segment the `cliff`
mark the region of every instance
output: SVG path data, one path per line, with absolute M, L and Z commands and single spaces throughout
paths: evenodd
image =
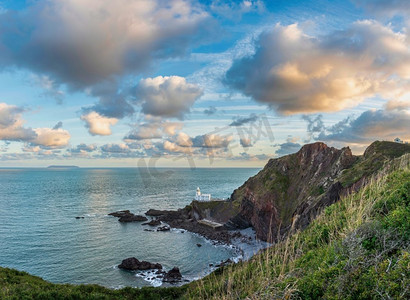
M 230 198 L 232 207 L 236 207 L 239 212 L 228 221 L 226 226 L 230 228 L 245 228 L 251 226 L 255 229 L 258 237 L 263 240 L 277 240 L 295 230 L 304 228 L 326 207 L 339 200 L 341 195 L 357 190 L 377 171 L 387 162 L 410 151 L 410 145 L 376 141 L 369 146 L 362 156 L 354 156 L 349 148 L 336 149 L 320 142 L 305 145 L 297 153 L 270 160 L 264 168 L 255 176 L 250 178 L 240 187 L 233 192 Z

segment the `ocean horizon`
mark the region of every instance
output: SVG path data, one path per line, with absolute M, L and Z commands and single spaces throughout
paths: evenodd
M 150 227 L 135 223 L 120 223 L 117 218 L 111 217 L 108 213 L 127 209 L 134 213 L 143 215 L 148 209 L 176 209 L 184 207 L 192 201 L 197 187 L 201 187 L 202 191 L 211 193 L 213 198 L 225 199 L 249 177 L 259 172 L 258 168 L 97 168 L 51 169 L 45 168 L 0 168 L 0 214 L 3 222 L 0 228 L 0 265 L 25 271 L 56 283 L 67 283 L 80 284 L 95 283 L 111 288 L 119 288 L 125 286 L 137 287 L 163 284 L 153 275 L 142 277 L 135 273 L 118 269 L 118 265 L 125 258 L 131 257 L 162 264 L 167 271 L 175 266 L 179 267 L 185 279 L 192 280 L 200 278 L 213 270 L 212 265 L 229 258 L 240 257 L 241 253 L 236 248 L 226 245 L 218 245 L 198 235 L 179 229 L 173 229 L 168 232 L 145 231 Z

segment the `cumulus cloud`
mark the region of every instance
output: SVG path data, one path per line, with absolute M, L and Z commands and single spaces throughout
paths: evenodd
M 163 143 L 159 143 L 155 144 L 151 150 L 157 153 L 180 154 L 194 155 L 198 155 L 219 156 L 228 151 L 228 147 L 233 138 L 231 135 L 227 136 L 223 136 L 215 134 L 207 134 L 191 137 L 187 134 L 183 132 L 177 132 L 179 133 L 166 139 Z
M 24 127 L 24 121 L 21 114 L 25 111 L 24 108 L 18 107 L 13 105 L 9 105 L 5 103 L 0 103 L 0 139 L 8 141 L 17 141 L 30 143 L 34 145 L 39 145 L 45 147 L 57 148 L 67 146 L 70 138 L 69 132 L 60 128 L 55 129 L 53 128 L 34 128 Z
M 190 108 L 193 104 L 203 93 L 201 88 L 194 84 L 187 83 L 185 78 L 177 76 L 157 76 L 159 77 L 142 79 L 138 84 L 136 90 L 137 99 L 142 102 L 142 110 L 145 114 L 149 114 L 155 116 L 174 117 L 182 119 L 185 112 L 189 112 Z
M 36 138 L 36 133 L 31 128 L 27 128 L 23 127 L 24 122 L 21 115 L 25 110 L 24 108 L 6 104 L 7 103 L 0 103 L 0 139 L 8 141 L 28 141 Z
M 338 141 L 352 143 L 368 143 L 377 140 L 392 140 L 396 137 L 399 137 L 404 140 L 410 140 L 410 112 L 406 110 L 395 109 L 393 110 L 387 110 L 381 109 L 379 110 L 370 110 L 363 112 L 358 118 L 347 118 L 330 127 L 326 127 L 318 136 L 317 139 L 325 141 Z
M 170 122 L 159 120 L 154 119 L 150 120 L 148 117 L 148 122 L 137 125 L 135 129 L 131 130 L 124 138 L 124 140 L 137 140 L 156 139 L 160 139 L 166 136 L 170 136 L 175 135 L 177 130 L 182 129 L 182 123 L 176 122 Z
M 92 135 L 111 135 L 111 127 L 109 126 L 115 125 L 118 121 L 118 119 L 103 116 L 98 113 L 94 111 L 93 111 L 81 116 L 81 120 L 85 122 L 89 132 Z
M 296 24 L 287 26 L 277 25 L 271 30 L 262 34 L 256 42 L 256 52 L 252 55 L 235 60 L 230 69 L 226 72 L 224 82 L 230 87 L 238 90 L 260 102 L 265 103 L 284 114 L 305 113 L 337 111 L 357 104 L 367 98 L 377 94 L 388 99 L 392 99 L 408 90 L 410 86 L 410 41 L 405 32 L 396 32 L 391 28 L 374 21 L 365 20 L 353 23 L 349 28 L 318 37 L 307 36 Z
M 228 125 L 231 126 L 241 126 L 248 123 L 252 123 L 256 121 L 258 118 L 259 117 L 255 114 L 253 113 L 248 117 L 237 117 L 233 122 Z
M 41 128 L 37 128 L 33 130 L 36 134 L 36 137 L 28 141 L 31 143 L 36 145 L 40 145 L 53 148 L 58 147 L 56 148 L 67 146 L 71 137 L 68 131 L 61 129 Z
M 200 32 L 212 26 L 209 22 L 209 15 L 196 2 L 180 0 L 171 1 L 153 0 L 120 0 L 116 1 L 104 0 L 79 1 L 73 0 L 61 1 L 57 0 L 35 1 L 22 10 L 10 10 L 0 15 L 0 47 L 1 51 L 0 66 L 13 66 L 32 70 L 37 73 L 48 75 L 58 83 L 64 83 L 75 89 L 88 87 L 109 78 L 142 71 L 150 64 L 152 60 L 183 55 L 191 45 L 200 39 Z
M 0 14 L 0 70 L 6 68 L 15 68 L 29 70 L 35 74 L 36 80 L 45 90 L 44 94 L 56 98 L 60 103 L 65 95 L 59 87 L 64 84 L 68 91 L 86 91 L 89 95 L 99 98 L 95 105 L 84 110 L 84 116 L 92 110 L 105 117 L 118 119 L 134 114 L 134 109 L 130 102 L 135 95 L 128 89 L 124 90 L 121 81 L 125 76 L 140 74 L 158 60 L 185 55 L 191 47 L 209 39 L 209 33 L 215 25 L 210 16 L 197 1 L 176 0 L 172 1 L 158 0 L 120 0 L 116 1 L 104 0 L 76 1 L 45 0 L 32 2 L 22 10 L 9 10 Z M 106 128 L 103 134 L 108 134 Z
M 408 101 L 404 100 L 400 101 L 401 100 L 391 100 L 387 102 L 385 106 L 386 106 L 386 110 L 396 110 L 394 109 L 403 110 L 410 109 L 410 97 Z
M 176 142 L 179 146 L 186 147 L 190 147 L 194 144 L 193 143 L 191 139 L 188 134 L 187 134 L 183 132 L 179 132 L 177 136 L 176 137 Z

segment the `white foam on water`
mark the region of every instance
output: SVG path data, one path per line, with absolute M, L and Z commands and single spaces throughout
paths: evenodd
M 162 285 L 162 278 L 163 276 L 159 274 L 157 274 L 155 273 L 159 270 L 155 269 L 150 269 L 152 270 L 141 271 L 135 274 L 136 277 L 140 278 L 149 283 L 153 286 L 156 287 L 158 287 Z M 160 278 L 157 278 L 157 276 L 161 276 Z

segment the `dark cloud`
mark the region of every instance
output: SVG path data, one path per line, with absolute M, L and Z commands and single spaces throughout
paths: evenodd
M 330 127 L 328 127 L 318 135 L 317 139 L 325 141 L 338 141 L 350 143 L 368 143 L 377 140 L 392 140 L 396 137 L 399 137 L 405 140 L 410 140 L 410 112 L 403 110 L 370 110 L 362 113 L 359 117 L 355 118 L 350 117 L 343 120 Z
M 94 111 L 103 116 L 110 118 L 114 118 L 118 119 L 123 118 L 127 116 L 131 116 L 135 112 L 134 108 L 130 102 L 135 101 L 135 88 L 129 87 L 129 86 L 119 89 L 117 80 L 105 80 L 95 85 L 89 90 L 89 94 L 97 98 L 98 102 L 94 106 L 82 108 L 84 114 Z
M 299 151 L 302 146 L 301 144 L 289 141 L 288 141 L 285 143 L 274 145 L 279 147 L 275 152 L 276 155 L 278 156 L 282 156 L 297 152 L 298 151 Z
M 410 67 L 410 55 L 407 32 L 395 32 L 391 27 L 383 25 L 375 21 L 366 20 L 355 22 L 348 28 L 317 37 L 313 37 L 306 34 L 295 24 L 287 26 L 277 25 L 269 31 L 262 33 L 255 42 L 256 50 L 254 54 L 235 60 L 225 75 L 224 82 L 228 87 L 241 91 L 245 95 L 266 104 L 284 114 L 306 113 L 338 111 L 356 105 L 365 99 L 377 95 L 390 99 L 408 91 L 410 84 L 408 77 L 408 71 Z
M 108 0 L 94 1 L 66 1 L 50 0 L 48 1 L 35 1 L 22 10 L 8 10 L 0 15 L 0 67 L 15 67 L 28 69 L 40 74 L 47 74 L 58 84 L 64 83 L 73 89 L 80 89 L 94 85 L 104 80 L 127 74 L 143 71 L 153 60 L 183 55 L 192 44 L 201 40 L 202 34 L 213 26 L 208 14 L 198 5 L 193 2 L 178 0 L 170 2 L 157 0 L 151 1 L 138 1 L 120 0 L 113 2 Z
M 241 126 L 248 123 L 252 123 L 256 121 L 258 118 L 258 116 L 257 115 L 253 113 L 248 117 L 237 117 L 233 122 L 228 125 L 231 126 Z
M 58 129 L 62 128 L 63 124 L 60 120 L 52 129 L 54 130 L 58 130 Z
M 209 115 L 207 116 L 215 114 L 217 112 L 217 108 L 213 106 L 208 107 L 210 108 L 204 110 L 204 114 Z
M 193 147 L 206 148 L 227 148 L 230 143 L 233 140 L 232 136 L 222 136 L 215 134 L 205 134 L 203 135 L 199 135 L 193 138 L 192 137 L 192 141 Z
M 125 144 L 114 144 L 110 143 L 112 144 L 106 144 L 100 147 L 100 149 L 102 152 L 115 153 L 127 153 L 131 152 L 131 149 Z
M 132 103 L 135 94 L 130 89 L 122 90 L 121 80 L 126 76 L 140 74 L 158 60 L 182 56 L 194 45 L 200 44 L 210 37 L 215 24 L 209 15 L 198 2 L 181 0 L 169 1 L 158 0 L 148 1 L 120 0 L 116 1 L 104 0 L 97 1 L 49 0 L 47 1 L 33 1 L 22 10 L 8 10 L 0 14 L 0 69 L 13 68 L 30 70 L 36 74 L 38 83 L 45 88 L 47 96 L 52 96 L 61 102 L 64 95 L 60 89 L 60 85 L 65 85 L 68 91 L 85 91 L 98 99 L 95 106 L 83 108 L 83 116 L 95 111 L 102 117 L 119 119 L 134 114 Z M 155 113 L 159 106 L 152 105 L 147 102 L 142 108 L 150 113 Z M 170 115 L 179 117 L 184 113 L 169 109 Z M 190 105 L 181 108 L 185 113 Z M 86 122 L 89 129 L 94 126 Z
M 97 146 L 92 144 L 88 145 L 84 143 L 77 145 L 75 148 L 69 149 L 70 152 L 75 153 L 92 152 L 96 150 L 97 150 Z

